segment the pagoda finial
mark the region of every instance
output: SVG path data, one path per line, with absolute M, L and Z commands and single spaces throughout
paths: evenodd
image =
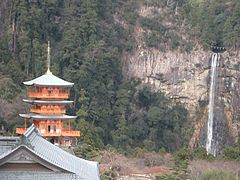
M 47 57 L 47 70 L 46 74 L 52 74 L 52 72 L 50 70 L 50 41 L 48 41 L 48 45 L 47 52 L 48 52 Z

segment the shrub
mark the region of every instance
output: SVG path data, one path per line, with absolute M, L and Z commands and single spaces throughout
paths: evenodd
M 211 172 L 207 172 L 200 176 L 201 177 L 197 179 L 204 180 L 235 180 L 235 177 L 233 173 L 220 171 L 209 171 Z
M 109 171 L 105 171 L 101 176 L 101 180 L 114 180 L 116 178 L 117 174 L 114 170 L 107 170 Z
M 222 155 L 224 159 L 231 160 L 240 160 L 240 148 L 237 146 L 230 146 L 228 147 L 227 147 L 223 150 Z
M 98 156 L 99 154 L 99 153 L 98 149 L 95 148 L 88 144 L 83 144 L 74 149 L 74 153 L 78 156 L 85 159 L 91 159 Z
M 209 160 L 210 161 L 214 159 L 215 158 L 211 155 L 208 155 L 205 149 L 206 148 L 197 148 L 193 150 L 193 157 L 194 159 L 198 159 Z

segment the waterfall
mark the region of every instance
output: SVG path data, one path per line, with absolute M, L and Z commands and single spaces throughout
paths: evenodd
M 213 141 L 213 127 L 214 113 L 214 109 L 215 91 L 216 86 L 217 70 L 218 63 L 220 56 L 220 55 L 216 53 L 215 52 L 212 56 L 211 61 L 211 77 L 209 97 L 209 112 L 208 116 L 207 133 L 206 150 L 208 154 L 213 154 L 211 155 L 216 156 L 217 146 L 216 148 L 217 143 Z

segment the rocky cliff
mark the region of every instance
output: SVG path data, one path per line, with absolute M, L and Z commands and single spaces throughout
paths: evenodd
M 206 134 L 206 124 L 207 120 L 209 92 L 211 57 L 212 52 L 205 50 L 195 43 L 193 50 L 189 52 L 184 52 L 179 48 L 175 50 L 167 50 L 163 51 L 157 48 L 148 48 L 143 40 L 146 31 L 139 26 L 137 24 L 134 30 L 134 34 L 137 44 L 137 48 L 130 53 L 128 52 L 124 53 L 122 60 L 123 68 L 123 73 L 127 79 L 138 78 L 142 81 L 142 83 L 151 86 L 153 90 L 160 90 L 166 93 L 168 97 L 177 101 L 184 103 L 189 110 L 191 122 L 195 128 L 192 138 L 189 145 L 192 147 L 198 144 L 204 147 Z M 240 56 L 239 51 L 228 49 L 223 53 L 221 53 L 221 59 L 218 70 L 215 114 L 216 114 L 215 118 L 222 119 L 222 125 L 214 125 L 219 126 L 222 136 L 222 144 L 220 149 L 226 144 L 236 141 L 238 134 L 237 125 L 240 121 L 239 117 L 240 107 L 240 86 L 239 82 L 240 68 Z M 142 7 L 138 12 L 139 17 L 149 15 L 150 16 L 153 9 L 149 7 Z M 197 113 L 201 105 L 199 102 L 204 102 L 205 108 L 198 116 Z M 187 37 L 187 31 L 182 31 L 180 27 L 179 33 L 185 38 Z M 154 8 L 154 12 L 162 13 L 162 9 L 158 9 Z

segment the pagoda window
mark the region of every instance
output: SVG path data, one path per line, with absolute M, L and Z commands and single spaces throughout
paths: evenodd
M 53 94 L 53 88 L 48 88 L 48 94 Z
M 56 126 L 52 125 L 48 125 L 48 132 L 52 133 L 56 132 Z
M 46 88 L 38 87 L 37 88 L 37 92 L 40 93 L 46 93 Z
M 50 108 L 51 111 L 54 111 L 54 106 L 51 105 Z
M 68 93 L 68 89 L 66 88 L 62 88 L 60 89 L 61 93 Z
M 34 90 L 35 92 L 39 93 L 40 91 L 39 87 L 35 87 Z
M 41 90 L 43 91 L 39 91 L 43 93 L 47 93 L 47 88 L 42 88 Z M 40 89 L 39 89 L 40 90 Z
M 54 126 L 51 125 L 50 129 L 50 133 L 53 133 L 54 131 Z
M 66 88 L 62 88 L 62 93 L 66 93 L 67 92 Z
M 58 94 L 59 92 L 57 88 L 54 88 L 53 91 L 54 94 Z
M 56 133 L 61 133 L 61 130 L 58 126 L 56 129 Z

